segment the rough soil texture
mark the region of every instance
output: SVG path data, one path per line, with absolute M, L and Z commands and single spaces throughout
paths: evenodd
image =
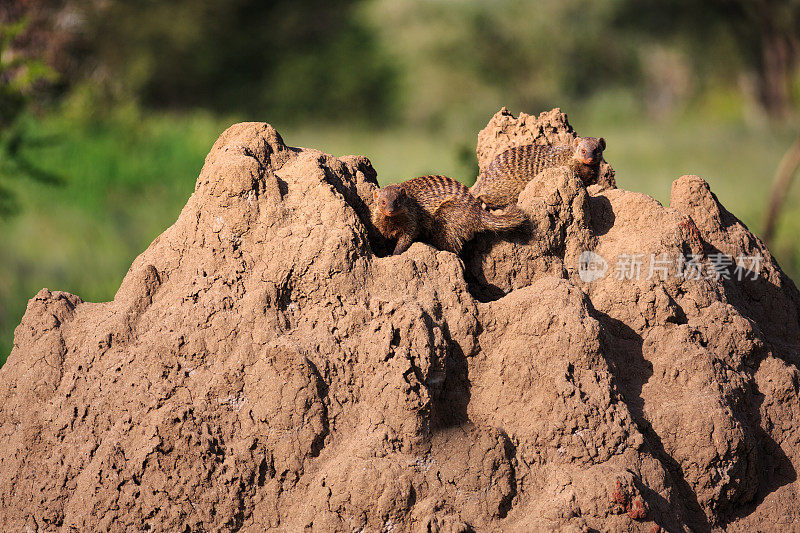
M 800 521 L 797 474 L 800 463 L 799 293 L 758 238 L 721 206 L 702 178 L 686 176 L 674 181 L 670 208 L 644 195 L 615 188 L 609 166 L 605 183 L 586 187 L 565 168 L 552 169 L 527 186 L 519 199 L 532 224 L 509 241 L 484 235 L 465 250 L 463 259 L 417 242 L 403 255 L 390 257 L 368 221 L 376 175 L 366 157 L 332 157 L 318 151 L 288 147 L 270 125 L 249 122 L 228 128 L 210 151 L 194 192 L 176 223 L 135 260 L 112 303 L 85 303 L 77 296 L 44 289 L 32 299 L 16 332 L 13 352 L 0 373 L 0 521 L 5 531 L 264 531 L 622 531 L 789 530 Z M 514 143 L 574 136 L 565 116 L 556 110 L 536 117 L 499 112 L 479 137 L 480 164 Z M 707 268 L 714 259 L 762 255 L 759 278 L 742 280 L 648 275 L 651 254 L 687 257 L 694 253 Z M 609 261 L 605 277 L 583 282 L 577 261 L 586 249 Z M 643 255 L 642 276 L 616 278 L 617 257 Z

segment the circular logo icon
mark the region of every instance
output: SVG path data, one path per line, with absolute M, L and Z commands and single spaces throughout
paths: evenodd
M 578 272 L 580 279 L 585 282 L 591 282 L 600 279 L 605 276 L 608 268 L 608 262 L 601 256 L 591 251 L 585 251 L 580 255 Z

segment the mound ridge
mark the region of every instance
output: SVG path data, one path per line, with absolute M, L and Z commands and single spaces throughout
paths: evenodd
M 209 153 L 194 192 L 176 222 L 135 260 L 112 302 L 88 303 L 73 295 L 44 289 L 31 299 L 0 379 L 0 521 L 9 530 L 442 531 L 629 531 L 750 530 L 763 523 L 787 528 L 798 520 L 799 419 L 800 295 L 761 241 L 721 205 L 701 178 L 686 175 L 673 183 L 669 208 L 646 196 L 616 188 L 610 166 L 589 189 L 563 168 L 549 170 L 522 192 L 519 203 L 531 218 L 531 227 L 507 240 L 481 235 L 459 257 L 418 242 L 400 256 L 390 256 L 368 218 L 377 174 L 366 157 L 334 157 L 315 150 L 288 147 L 270 125 L 244 122 L 226 130 Z M 502 109 L 479 135 L 479 164 L 515 143 L 562 140 L 575 134 L 561 110 L 516 117 Z M 677 261 L 694 255 L 703 268 L 758 256 L 757 275 L 731 268 L 726 276 L 678 276 Z M 587 282 L 579 264 L 587 250 L 607 261 L 606 275 Z M 672 268 L 649 276 L 649 260 L 675 258 Z M 641 255 L 640 276 L 617 266 L 634 265 Z

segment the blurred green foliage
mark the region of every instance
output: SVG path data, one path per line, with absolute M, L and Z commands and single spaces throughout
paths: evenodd
M 50 183 L 58 182 L 55 176 L 42 171 L 21 155 L 20 151 L 21 147 L 34 141 L 28 138 L 18 118 L 25 111 L 37 82 L 45 80 L 54 80 L 55 74 L 42 60 L 14 53 L 12 45 L 15 39 L 28 28 L 29 21 L 24 18 L 14 23 L 0 24 L 0 217 L 12 214 L 16 208 L 13 195 L 8 186 L 9 180 L 23 176 Z
M 634 43 L 629 39 L 610 39 L 608 33 L 614 18 L 616 1 L 584 2 L 568 0 L 530 2 L 515 0 L 498 0 L 494 2 L 441 2 L 418 0 L 379 0 L 366 5 L 368 18 L 377 30 L 385 46 L 403 66 L 402 91 L 407 118 L 412 124 L 459 129 L 504 105 L 518 109 L 548 109 L 557 105 L 566 106 L 607 90 L 624 87 L 635 89 L 640 75 Z
M 167 2 L 156 0 L 117 0 L 103 3 L 84 1 L 75 9 L 83 21 L 84 33 L 74 47 L 82 49 L 88 58 L 83 65 L 92 72 L 78 70 L 74 75 L 78 84 L 89 84 L 99 100 L 110 99 L 112 103 L 132 99 L 145 107 L 179 109 L 203 108 L 217 112 L 238 112 L 254 116 L 301 120 L 312 118 L 326 120 L 353 118 L 384 124 L 393 118 L 395 99 L 394 89 L 395 69 L 380 50 L 373 34 L 367 30 L 354 13 L 355 0 L 281 0 L 266 2 L 250 0 L 174 0 Z
M 470 130 L 500 105 L 531 110 L 582 105 L 608 93 L 626 93 L 635 111 L 656 118 L 668 117 L 721 90 L 737 93 L 741 110 L 748 105 L 767 111 L 771 119 L 795 118 L 800 88 L 800 0 L 753 2 L 749 0 L 593 0 L 271 0 L 102 0 L 10 0 L 0 8 L 0 21 L 28 14 L 34 22 L 28 36 L 16 44 L 30 57 L 45 57 L 61 75 L 56 92 L 80 98 L 89 117 L 123 104 L 150 109 L 197 109 L 273 120 L 362 123 L 385 127 L 402 123 L 442 130 Z
M 386 49 L 402 67 L 400 81 L 404 118 L 414 124 L 457 129 L 474 128 L 486 114 L 503 105 L 516 109 L 539 110 L 559 106 L 572 109 L 606 97 L 610 93 L 624 93 L 629 99 L 629 110 L 656 119 L 668 118 L 720 91 L 736 94 L 737 117 L 758 120 L 747 106 L 768 110 L 774 119 L 797 119 L 796 106 L 800 97 L 798 66 L 800 59 L 800 0 L 777 2 L 751 2 L 747 0 L 713 0 L 705 3 L 692 0 L 497 0 L 491 1 L 373 0 L 363 5 L 368 18 Z

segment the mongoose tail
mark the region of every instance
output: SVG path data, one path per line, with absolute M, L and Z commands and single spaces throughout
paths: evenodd
M 509 231 L 518 228 L 527 222 L 527 218 L 524 212 L 515 205 L 510 205 L 501 213 L 493 213 L 487 210 L 481 210 L 481 225 L 487 230 L 497 232 Z

